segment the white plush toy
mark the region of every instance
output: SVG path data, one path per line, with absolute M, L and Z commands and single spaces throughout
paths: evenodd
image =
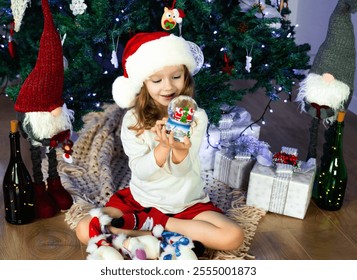
M 120 253 L 120 252 L 109 243 L 106 238 L 106 235 L 102 234 L 94 237 L 89 240 L 86 252 L 89 253 L 87 257 L 88 260 L 124 260 L 123 256 Z
M 123 260 L 126 255 L 129 259 L 140 260 L 155 260 L 159 259 L 166 260 L 197 260 L 197 257 L 193 251 L 194 245 L 191 239 L 177 233 L 165 231 L 161 225 L 156 225 L 152 231 L 152 235 L 145 235 L 134 237 L 130 237 L 123 233 L 116 235 L 99 233 L 105 231 L 105 226 L 110 225 L 111 220 L 112 218 L 103 213 L 102 209 L 98 208 L 92 209 L 89 213 L 93 217 L 90 228 L 90 236 L 92 236 L 88 242 L 87 251 L 89 254 L 87 257 L 88 260 Z
M 113 246 L 117 249 L 122 251 L 123 254 L 128 255 L 130 259 L 139 260 L 155 260 L 159 258 L 161 250 L 160 246 L 161 242 L 157 237 L 150 235 L 146 235 L 135 237 L 129 237 L 125 234 L 120 234 L 114 238 L 112 242 Z
M 163 251 L 160 256 L 159 260 L 196 260 L 198 259 L 196 255 L 193 251 L 194 245 L 192 240 L 180 234 L 172 232 L 163 232 L 162 235 L 161 247 Z

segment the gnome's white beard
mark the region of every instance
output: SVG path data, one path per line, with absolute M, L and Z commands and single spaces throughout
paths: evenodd
M 62 107 L 62 113 L 58 116 L 54 116 L 49 112 L 30 112 L 26 113 L 24 118 L 23 125 L 25 127 L 30 124 L 33 136 L 37 139 L 41 140 L 44 139 L 51 138 L 55 135 L 61 132 L 70 129 L 72 132 L 72 122 L 74 118 L 74 112 L 66 107 L 66 103 Z
M 344 83 L 335 79 L 331 82 L 327 82 L 323 79 L 321 75 L 310 73 L 306 78 L 301 84 L 300 90 L 296 99 L 297 102 L 301 102 L 302 110 L 306 111 L 305 110 L 304 101 L 306 101 L 311 104 L 311 103 L 315 103 L 321 106 L 323 105 L 327 106 L 336 111 L 344 109 L 345 103 L 347 101 L 350 94 L 350 88 Z

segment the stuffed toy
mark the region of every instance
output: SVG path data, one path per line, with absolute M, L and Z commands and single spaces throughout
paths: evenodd
M 48 218 L 54 216 L 60 210 L 66 210 L 70 208 L 73 203 L 72 197 L 62 185 L 57 169 L 57 161 L 56 148 L 62 145 L 65 160 L 71 160 L 71 156 L 73 143 L 70 139 L 72 130 L 73 112 L 67 108 L 62 97 L 64 74 L 63 56 L 61 40 L 54 24 L 48 1 L 49 0 L 42 0 L 42 9 L 44 17 L 44 27 L 40 42 L 38 57 L 34 68 L 24 82 L 21 88 L 14 106 L 19 116 L 20 127 L 22 134 L 30 143 L 31 158 L 32 162 L 35 197 L 35 206 L 37 218 Z M 48 177 L 45 182 L 42 170 L 42 154 L 44 151 L 48 160 Z
M 197 257 L 193 250 L 194 246 L 192 240 L 180 234 L 166 231 L 160 224 L 153 227 L 152 234 L 133 237 L 122 233 L 117 235 L 109 233 L 106 227 L 111 224 L 112 218 L 103 212 L 101 208 L 93 208 L 89 213 L 92 217 L 89 226 L 89 232 L 90 240 L 87 247 L 88 254 L 87 259 L 121 259 L 144 260 L 197 260 Z
M 356 13 L 357 9 L 357 0 L 339 0 L 333 12 L 330 17 L 326 38 L 320 47 L 317 53 L 307 77 L 302 81 L 296 101 L 300 102 L 302 111 L 309 113 L 313 117 L 310 129 L 310 140 L 307 158 L 316 158 L 316 150 L 318 135 L 318 129 L 321 119 L 327 128 L 325 134 L 326 142 L 324 146 L 325 151 L 329 151 L 330 149 L 332 135 L 334 135 L 334 125 L 338 111 L 346 111 L 351 100 L 354 87 L 356 50 L 355 47 L 355 38 L 353 24 L 350 15 Z
M 114 237 L 112 242 L 113 246 L 122 252 L 126 256 L 130 259 L 135 260 L 155 260 L 159 258 L 161 250 L 160 244 L 161 244 L 160 240 L 156 237 L 152 235 L 146 235 L 135 237 L 130 237 L 125 234 L 120 234 Z
M 88 260 L 124 260 L 124 258 L 118 250 L 117 248 L 113 247 L 114 246 L 107 241 L 107 236 L 103 234 L 94 237 L 89 240 L 87 247 L 86 252 L 89 253 L 87 257 Z
M 162 252 L 159 259 L 162 260 L 196 260 L 198 259 L 196 255 L 193 250 L 194 246 L 192 240 L 177 233 L 164 231 L 162 235 L 161 247 L 163 251 Z

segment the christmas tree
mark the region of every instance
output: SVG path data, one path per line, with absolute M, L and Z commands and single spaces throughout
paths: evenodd
M 56 25 L 63 40 L 63 49 L 65 64 L 64 98 L 67 106 L 75 111 L 77 124 L 81 122 L 81 116 L 87 112 L 101 109 L 103 104 L 113 102 L 111 92 L 112 83 L 117 76 L 122 75 L 121 56 L 123 48 L 130 37 L 137 32 L 162 30 L 161 19 L 165 7 L 178 9 L 184 12 L 182 24 L 168 31 L 195 43 L 202 49 L 205 59 L 202 69 L 195 77 L 197 93 L 196 98 L 198 105 L 206 110 L 212 123 L 217 123 L 220 118 L 222 104 L 233 105 L 245 95 L 260 88 L 264 89 L 270 100 L 278 100 L 282 92 L 290 96 L 293 85 L 304 77 L 302 70 L 308 69 L 309 58 L 307 52 L 310 48 L 308 44 L 296 45 L 294 38 L 294 28 L 288 19 L 289 12 L 288 1 L 230 0 L 219 1 L 211 0 L 172 1 L 94 0 L 49 0 Z M 38 52 L 38 45 L 43 26 L 41 7 L 41 1 L 29 1 L 28 6 L 23 15 L 20 30 L 13 32 L 13 13 L 10 0 L 0 0 L 0 17 L 3 35 L 0 39 L 0 78 L 12 80 L 18 77 L 23 81 L 31 71 L 35 64 Z M 234 90 L 229 82 L 238 79 L 256 81 L 251 87 Z M 6 93 L 15 101 L 22 82 L 17 86 L 7 87 Z

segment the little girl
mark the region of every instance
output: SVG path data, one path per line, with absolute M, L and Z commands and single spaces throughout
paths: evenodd
M 208 248 L 223 250 L 232 250 L 240 247 L 244 236 L 242 228 L 223 214 L 221 210 L 212 204 L 203 189 L 204 185 L 201 176 L 199 153 L 200 145 L 206 132 L 208 120 L 205 110 L 199 109 L 195 112 L 190 139 L 185 135 L 183 142 L 175 141 L 172 132 L 167 136 L 165 125 L 168 117 L 168 105 L 173 98 L 182 95 L 194 97 L 194 84 L 192 75 L 197 69 L 197 63 L 191 51 L 189 43 L 182 38 L 164 32 L 138 33 L 128 42 L 123 54 L 122 63 L 125 75 L 116 79 L 113 85 L 113 99 L 122 108 L 129 108 L 122 121 L 121 138 L 124 150 L 129 159 L 129 164 L 132 174 L 129 187 L 118 191 L 111 197 L 102 211 L 114 219 L 104 230 L 117 234 L 122 232 L 133 236 L 148 233 L 155 225 L 160 224 L 168 231 L 177 232 L 201 243 Z M 79 222 L 76 231 L 79 240 L 86 244 L 94 227 L 93 219 L 89 214 Z

